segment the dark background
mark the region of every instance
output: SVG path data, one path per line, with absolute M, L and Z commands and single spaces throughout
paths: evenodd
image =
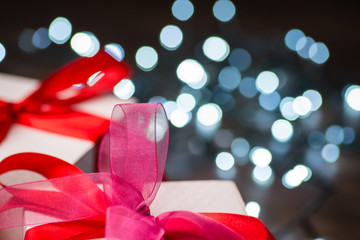
M 84 2 L 67 0 L 62 2 L 50 1 L 45 3 L 8 1 L 0 3 L 0 41 L 5 47 L 8 53 L 0 65 L 0 72 L 11 73 L 39 79 L 45 77 L 61 66 L 77 56 L 71 49 L 68 41 L 63 45 L 51 44 L 48 48 L 30 53 L 23 52 L 18 46 L 18 39 L 22 31 L 26 28 L 48 27 L 52 20 L 59 16 L 66 17 L 72 23 L 73 33 L 81 31 L 89 31 L 95 34 L 102 45 L 113 42 L 121 44 L 125 50 L 125 61 L 133 68 L 135 80 L 142 84 L 144 92 L 134 94 L 141 101 L 146 101 L 152 96 L 161 95 L 174 100 L 181 85 L 174 74 L 177 65 L 182 59 L 194 56 L 200 42 L 212 35 L 220 35 L 227 39 L 230 45 L 251 49 L 255 54 L 253 59 L 256 66 L 263 69 L 281 66 L 287 63 L 294 71 L 305 79 L 303 85 L 321 89 L 324 99 L 325 112 L 327 121 L 337 123 L 341 121 L 336 117 L 337 101 L 345 84 L 359 84 L 359 64 L 360 14 L 354 5 L 346 2 L 312 1 L 233 1 L 237 11 L 234 19 L 227 23 L 220 23 L 212 15 L 212 8 L 214 1 L 193 1 L 195 12 L 189 21 L 181 22 L 172 16 L 171 9 L 172 1 L 118 1 Z M 314 239 L 318 237 L 326 239 L 360 239 L 360 193 L 360 165 L 357 140 L 354 144 L 346 148 L 337 162 L 313 171 L 313 178 L 296 189 L 287 189 L 281 185 L 281 175 L 285 167 L 279 167 L 273 184 L 268 187 L 259 186 L 251 180 L 251 164 L 237 166 L 237 173 L 234 179 L 238 186 L 245 202 L 256 201 L 263 207 L 259 216 L 278 239 Z M 172 129 L 167 169 L 169 180 L 219 178 L 212 160 L 216 151 L 211 143 L 206 143 L 206 152 L 199 156 L 194 156 L 186 150 L 186 141 L 194 135 L 193 125 L 180 129 Z M 330 52 L 330 58 L 324 65 L 316 66 L 303 60 L 284 46 L 284 36 L 291 28 L 298 28 L 315 40 L 326 44 Z M 178 25 L 184 33 L 184 42 L 179 49 L 171 53 L 162 48 L 158 40 L 161 29 L 168 24 Z M 136 50 L 143 45 L 150 45 L 159 52 L 159 65 L 151 72 L 145 73 L 136 67 L 134 58 Z M 295 153 L 288 156 L 289 163 L 298 157 Z M 301 148 L 304 142 L 295 142 L 293 148 Z M 230 127 L 229 120 L 223 123 Z

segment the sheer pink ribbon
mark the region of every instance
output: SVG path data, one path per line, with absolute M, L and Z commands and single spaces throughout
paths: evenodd
M 156 218 L 150 215 L 149 207 L 159 189 L 165 166 L 167 152 L 169 129 L 166 114 L 161 104 L 153 103 L 149 104 L 131 104 L 115 105 L 113 112 L 110 127 L 107 135 L 103 138 L 99 160 L 99 173 L 80 174 L 10 186 L 0 189 L 0 229 L 21 226 L 29 226 L 72 221 L 100 216 L 106 216 L 105 235 L 107 239 L 147 239 L 151 240 L 166 239 L 244 239 L 238 232 L 207 216 L 192 212 L 180 211 L 163 213 Z M 268 238 L 262 239 L 273 239 L 270 234 Z

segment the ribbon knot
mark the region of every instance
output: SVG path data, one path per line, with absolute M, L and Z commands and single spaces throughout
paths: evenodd
M 55 133 L 91 140 L 95 142 L 100 139 L 108 127 L 110 120 L 96 116 L 77 111 L 72 108 L 73 104 L 110 92 L 116 84 L 129 74 L 129 69 L 124 63 L 119 62 L 104 50 L 100 50 L 96 55 L 90 58 L 85 57 L 76 59 L 61 68 L 46 78 L 42 80 L 39 88 L 22 102 L 13 104 L 0 100 L 0 143 L 4 139 L 12 124 L 16 123 Z

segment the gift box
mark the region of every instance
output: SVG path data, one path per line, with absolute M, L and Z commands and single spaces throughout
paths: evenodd
M 100 137 L 106 131 L 112 108 L 117 104 L 136 101 L 134 97 L 124 101 L 118 98 L 112 93 L 113 86 L 128 74 L 129 70 L 123 63 L 115 61 L 106 51 L 101 51 L 92 58 L 81 58 L 69 63 L 43 81 L 10 74 L 0 73 L 0 124 L 2 129 L 7 123 L 3 123 L 2 119 L 10 114 L 6 109 L 8 105 L 15 106 L 25 100 L 36 92 L 44 96 L 31 98 L 39 101 L 42 97 L 43 103 L 36 104 L 34 100 L 27 105 L 36 105 L 39 109 L 50 106 L 54 108 L 55 116 L 50 117 L 46 111 L 28 116 L 22 116 L 20 120 L 14 119 L 0 144 L 0 159 L 21 152 L 36 152 L 51 155 L 62 159 L 72 164 L 77 164 L 85 171 L 90 172 L 94 171 L 94 160 L 97 153 L 96 146 Z M 102 127 L 97 127 L 97 136 L 83 136 L 70 133 L 82 126 L 91 116 L 98 122 L 103 121 Z M 67 112 L 62 116 L 62 108 L 69 106 L 73 115 L 80 115 L 73 117 Z M 73 78 L 75 81 L 69 81 L 68 86 L 61 82 Z M 60 97 L 48 100 L 51 94 Z M 50 125 L 57 121 L 52 130 Z M 42 87 L 44 91 L 37 91 Z M 90 128 L 89 132 L 96 132 Z M 67 127 L 67 132 L 62 129 Z M 93 80 L 92 84 L 89 80 Z
M 105 237 L 109 239 L 145 239 L 149 240 L 202 239 L 245 239 L 249 240 L 260 239 L 274 239 L 260 220 L 246 215 L 241 197 L 234 183 L 227 181 L 194 181 L 162 182 L 167 154 L 169 135 L 169 128 L 165 111 L 159 103 L 147 104 L 121 104 L 114 107 L 108 132 L 104 136 L 101 143 L 98 160 L 99 172 L 86 174 L 75 166 L 52 156 L 36 153 L 22 153 L 9 156 L 0 163 L 0 174 L 5 174 L 18 169 L 34 172 L 46 180 L 31 181 L 22 184 L 10 185 L 0 182 L 4 188 L 0 190 L 0 228 L 5 234 L 17 227 L 25 229 L 25 239 L 97 239 Z

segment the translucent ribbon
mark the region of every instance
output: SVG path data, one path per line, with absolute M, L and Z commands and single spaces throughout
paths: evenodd
M 100 50 L 96 55 L 90 58 L 84 57 L 78 58 L 64 66 L 45 79 L 41 81 L 41 86 L 36 91 L 23 101 L 19 103 L 9 103 L 0 99 L 0 142 L 4 139 L 12 124 L 16 122 L 25 125 L 51 132 L 95 141 L 100 140 L 102 136 L 108 128 L 110 120 L 73 110 L 71 105 L 80 102 L 102 94 L 110 92 L 117 83 L 129 74 L 129 69 L 123 62 L 119 62 L 104 50 Z
M 161 104 L 156 103 L 130 104 L 116 105 L 113 111 L 110 127 L 101 144 L 99 160 L 99 173 L 84 174 L 76 167 L 56 158 L 40 154 L 30 153 L 24 153 L 11 156 L 0 162 L 0 174 L 15 169 L 27 169 L 35 171 L 45 176 L 49 180 L 40 181 L 8 186 L 0 190 L 0 229 L 21 226 L 35 226 L 26 232 L 25 239 L 85 239 L 103 237 L 107 239 L 146 239 L 150 240 L 171 239 L 274 239 L 260 220 L 251 217 L 233 214 L 219 213 L 198 213 L 183 211 L 167 212 L 155 217 L 150 214 L 149 207 L 159 189 L 165 166 L 168 144 L 169 128 L 165 112 Z

